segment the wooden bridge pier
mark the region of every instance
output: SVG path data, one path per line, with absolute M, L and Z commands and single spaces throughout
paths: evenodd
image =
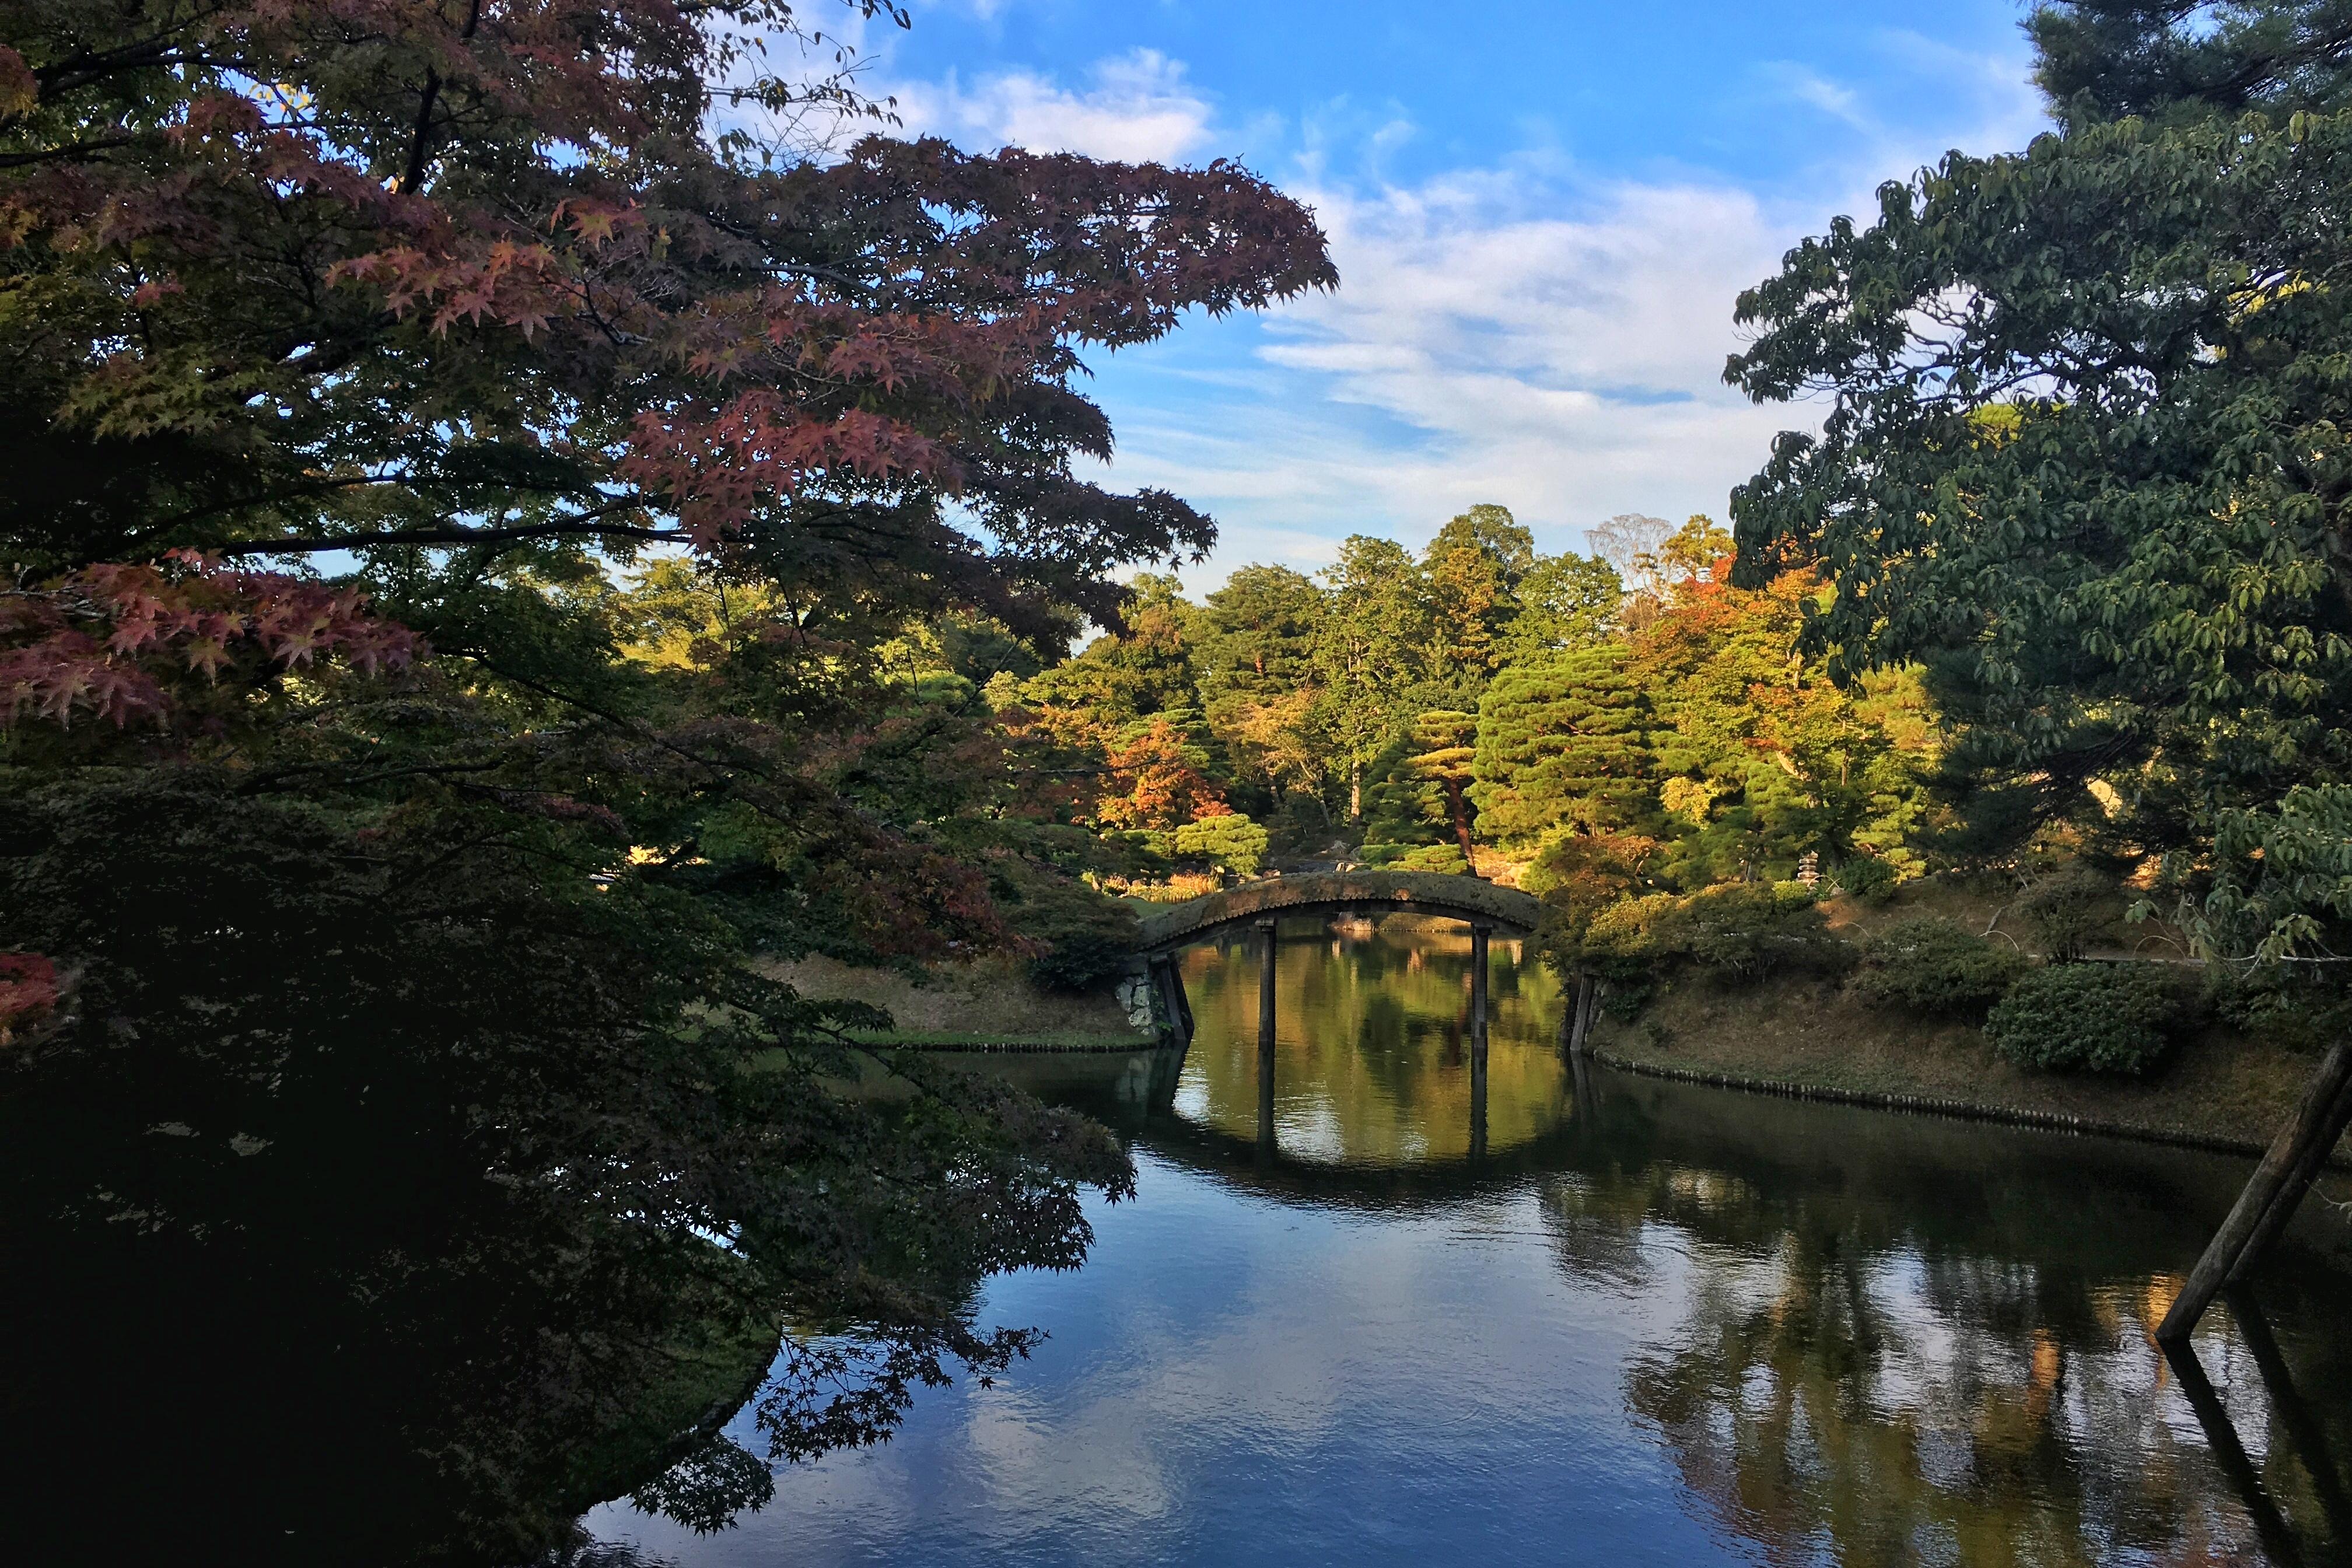
M 1277 920 L 1266 916 L 1255 921 L 1260 941 L 1259 1028 L 1258 1044 L 1258 1140 L 1263 1152 L 1271 1152 L 1275 1144 L 1274 1102 L 1276 1021 L 1276 974 Z
M 1488 998 L 1490 943 L 1494 927 L 1489 923 L 1473 921 L 1471 928 L 1471 1110 L 1470 1153 L 1475 1160 L 1486 1152 L 1488 1064 Z
M 1158 1000 L 1161 1016 L 1168 1020 L 1173 1044 L 1189 1047 L 1195 1031 L 1194 1021 L 1181 973 L 1173 954 L 1163 953 L 1150 956 L 1146 960 L 1152 993 Z
M 1482 1058 L 1487 1046 L 1489 953 L 1493 925 L 1475 922 L 1471 928 L 1472 948 L 1471 969 L 1472 988 L 1471 1024 L 1474 1053 Z
M 1261 1053 L 1272 1051 L 1276 1037 L 1276 971 L 1277 921 L 1271 917 L 1260 919 L 1255 923 L 1260 938 L 1259 1043 Z

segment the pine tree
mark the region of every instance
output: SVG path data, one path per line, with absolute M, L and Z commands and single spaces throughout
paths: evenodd
M 1431 677 L 1456 688 L 1465 701 L 1473 701 L 1503 659 L 1507 630 L 1520 614 L 1519 586 L 1535 563 L 1532 535 L 1503 507 L 1483 503 L 1447 521 L 1425 551 L 1423 567 L 1430 597 L 1432 638 L 1429 660 Z
M 1488 689 L 1479 707 L 1471 791 L 1486 835 L 1504 848 L 1524 852 L 1534 848 L 1548 833 L 1565 827 L 1580 834 L 1621 833 L 1646 820 L 1653 811 L 1652 760 L 1643 732 L 1649 705 L 1628 671 L 1626 648 L 1613 642 L 1552 657 L 1533 665 L 1506 668 Z
M 1327 605 L 1325 591 L 1307 577 L 1281 566 L 1248 565 L 1236 569 L 1198 617 L 1198 641 L 1191 660 L 1210 728 L 1236 762 L 1262 776 L 1268 794 L 1278 798 L 1287 785 L 1318 786 L 1321 750 L 1311 726 L 1318 674 L 1315 658 Z
M 1449 819 L 1464 859 L 1475 865 L 1472 837 L 1472 816 L 1466 791 L 1470 784 L 1476 720 L 1470 712 L 1442 709 L 1423 712 L 1414 721 L 1409 764 L 1412 771 L 1434 783 L 1444 793 Z

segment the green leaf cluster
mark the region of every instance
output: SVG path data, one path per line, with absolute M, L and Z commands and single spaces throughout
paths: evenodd
M 1980 1020 L 2028 968 L 2027 959 L 2011 945 L 1978 935 L 1955 921 L 1939 916 L 1916 916 L 1895 922 L 1872 935 L 1863 946 L 1863 964 L 1850 984 L 1855 994 L 1868 1000 L 1928 1016 Z
M 2057 1072 L 2081 1071 L 2134 1077 L 2150 1072 L 2163 1059 L 2181 1010 L 2161 966 L 2135 963 L 2057 963 L 2028 971 L 1991 1010 L 1985 1026 L 1986 1037 L 2004 1058 L 2020 1066 Z

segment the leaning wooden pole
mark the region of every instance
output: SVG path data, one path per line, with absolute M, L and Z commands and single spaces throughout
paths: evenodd
M 2227 1277 L 2224 1288 L 2247 1284 L 2255 1265 L 2288 1223 L 2326 1165 L 2334 1148 L 2352 1121 L 2352 1079 L 2348 1079 L 2336 1094 L 2333 1107 L 2320 1134 L 2305 1144 L 2277 1197 L 2272 1202 Z
M 2352 1039 L 2335 1046 L 2305 1089 L 2294 1115 L 2272 1144 L 2156 1331 L 2160 1343 L 2184 1343 L 2210 1305 L 2232 1275 L 2258 1259 L 2257 1238 L 2265 1246 L 2282 1230 L 2344 1128 L 2336 1114 L 2340 1099 L 2352 1080 Z M 2300 1187 L 2294 1184 L 2297 1172 L 2307 1172 Z

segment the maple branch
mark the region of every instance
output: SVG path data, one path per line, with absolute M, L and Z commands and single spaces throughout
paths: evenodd
M 685 530 L 657 529 L 594 521 L 593 513 L 562 521 L 495 528 L 442 528 L 406 530 L 391 533 L 313 536 L 295 539 L 251 541 L 211 547 L 212 552 L 226 557 L 311 553 L 342 550 L 361 550 L 387 546 L 465 546 L 548 538 L 584 537 L 616 538 L 653 542 L 672 542 L 690 537 Z
M 335 782 L 341 787 L 350 788 L 405 777 L 438 776 L 490 771 L 505 765 L 509 759 L 502 758 L 475 763 L 424 764 L 378 770 L 372 773 L 348 774 Z M 330 773 L 349 763 L 338 762 L 321 762 L 289 765 L 258 775 L 239 785 L 239 795 L 270 793 L 300 775 Z
M 735 763 L 708 756 L 667 738 L 653 727 L 574 695 L 548 686 L 504 668 L 477 651 L 462 650 L 462 654 L 500 679 L 552 700 L 579 710 L 646 742 L 714 773 L 730 784 L 737 783 L 740 774 L 747 773 L 778 788 L 782 794 L 808 796 L 814 793 L 807 784 L 750 763 Z M 793 818 L 751 795 L 739 793 L 733 797 L 769 819 L 789 824 Z M 852 815 L 863 817 L 869 816 L 836 801 Z
M 66 144 L 33 152 L 0 154 L 0 168 L 16 168 L 60 159 L 66 159 L 136 144 L 145 139 L 128 135 L 120 135 Z
M 436 68 L 428 65 L 405 174 L 398 187 L 404 195 L 414 195 L 422 180 L 428 152 L 432 113 L 444 83 Z M 469 43 L 475 35 L 480 16 L 480 0 L 471 0 L 467 20 L 459 35 L 461 42 Z
M 85 50 L 69 57 L 33 68 L 32 72 L 43 98 L 51 98 L 83 88 L 118 73 L 179 65 L 212 63 L 212 58 L 200 48 L 189 49 L 183 40 L 205 19 L 218 16 L 225 7 L 215 5 L 182 18 L 179 25 L 104 51 Z
M 428 66 L 405 172 L 398 188 L 404 195 L 414 195 L 422 178 L 427 150 L 431 114 L 441 86 L 441 79 L 436 69 Z

